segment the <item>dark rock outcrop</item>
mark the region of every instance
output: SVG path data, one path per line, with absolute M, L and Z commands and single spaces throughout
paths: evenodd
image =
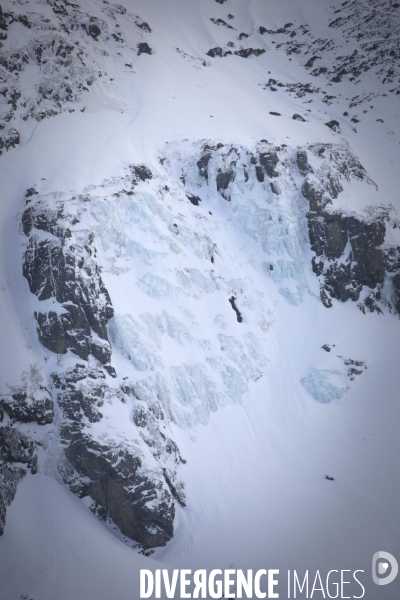
M 298 150 L 296 156 L 296 161 L 300 174 L 305 177 L 308 173 L 312 173 L 313 171 L 312 167 L 311 166 L 308 161 L 307 151 L 303 150 Z
M 209 49 L 207 53 L 207 55 L 213 58 L 218 57 L 222 57 L 226 55 L 227 53 L 232 54 L 232 52 L 230 51 L 225 51 L 220 47 L 214 47 L 216 48 Z
M 14 393 L 10 394 L 10 397 L 2 399 L 1 403 L 5 413 L 11 418 L 23 423 L 33 422 L 35 421 L 40 425 L 48 424 L 53 422 L 54 414 L 54 410 L 53 403 L 48 392 L 46 392 L 47 397 L 41 399 L 29 398 L 27 397 L 26 392 Z
M 41 369 L 38 363 L 31 363 L 30 368 L 22 374 L 23 385 L 15 386 L 10 386 L 10 392 L 0 396 L 0 406 L 1 408 L 0 421 L 3 421 L 3 411 L 7 414 L 9 418 L 20 423 L 36 422 L 40 425 L 45 425 L 53 422 L 54 414 L 54 407 L 50 391 L 43 383 L 43 378 L 41 373 Z
M 278 173 L 275 168 L 278 163 L 279 163 L 279 159 L 275 150 L 271 150 L 267 152 L 261 152 L 259 155 L 259 160 L 261 165 L 263 166 L 269 177 L 277 177 Z
M 151 55 L 153 53 L 151 48 L 148 44 L 147 42 L 142 42 L 137 45 L 137 55 L 139 56 L 144 53 L 147 54 Z
M 261 55 L 266 52 L 265 49 L 256 49 L 252 48 L 242 49 L 232 52 L 231 50 L 226 50 L 221 47 L 215 47 L 208 50 L 207 55 L 213 58 L 218 57 L 222 58 L 223 57 L 234 54 L 235 55 L 243 58 L 247 58 L 251 56 L 255 56 L 257 57 Z M 227 24 L 227 27 L 232 28 L 232 27 Z M 240 34 L 243 36 L 244 34 Z
M 24 234 L 29 237 L 28 247 L 24 255 L 23 274 L 27 279 L 30 290 L 41 301 L 52 299 L 58 302 L 59 310 L 54 310 L 35 312 L 39 339 L 47 349 L 58 354 L 65 354 L 69 349 L 83 359 L 87 360 L 90 353 L 103 364 L 107 364 L 111 357 L 111 348 L 108 340 L 107 323 L 113 315 L 113 310 L 108 292 L 101 278 L 100 269 L 95 260 L 95 251 L 93 247 L 93 234 L 86 232 L 82 240 L 82 235 L 77 233 L 78 240 L 74 241 L 74 233 L 79 220 L 75 215 L 66 215 L 63 202 L 58 202 L 55 208 L 45 201 L 33 195 L 28 197 L 28 206 L 23 213 L 22 220 Z M 152 177 L 140 166 L 135 168 L 135 177 L 146 178 Z M 37 231 L 48 233 L 48 238 L 39 237 Z
M 243 58 L 247 58 L 250 56 L 255 56 L 257 57 L 261 55 L 267 51 L 264 49 L 260 49 L 248 48 L 246 49 L 241 49 L 237 51 L 234 52 L 234 54 Z
M 234 29 L 233 27 L 220 18 L 214 19 L 216 18 L 210 18 L 211 21 L 215 24 L 219 26 L 224 26 L 230 29 Z
M 337 133 L 340 133 L 340 126 L 338 121 L 336 120 L 332 120 L 326 123 L 325 124 L 325 125 Z
M 34 454 L 34 442 L 12 425 L 8 425 L 0 427 L 0 536 L 4 531 L 7 508 L 14 499 L 18 484 L 25 475 L 27 471 L 19 466 L 20 463 L 25 464 L 31 469 L 33 474 L 37 472 L 37 458 Z M 18 462 L 18 466 L 14 464 Z
M 8 507 L 14 499 L 18 484 L 27 472 L 21 468 L 13 468 L 6 464 L 0 461 L 0 537 L 4 532 L 6 518 L 6 511 Z
M 191 194 L 187 194 L 187 197 L 188 199 L 191 203 L 192 204 L 196 206 L 199 206 L 200 201 L 201 203 L 201 198 L 198 197 L 198 196 Z
M 233 310 L 235 311 L 237 320 L 240 324 L 243 320 L 242 316 L 236 305 L 236 299 L 233 295 L 230 299 L 229 297 L 229 301 L 231 305 Z
M 208 164 L 211 158 L 212 153 L 209 151 L 205 151 L 200 158 L 196 163 L 199 169 L 201 176 L 203 176 L 207 181 L 208 179 Z
M 107 387 L 105 383 L 106 376 L 102 370 L 86 369 L 84 365 L 77 364 L 74 370 L 70 370 L 63 374 L 53 374 L 53 380 L 56 388 L 63 390 L 57 396 L 58 403 L 62 410 L 65 418 L 74 423 L 81 423 L 85 416 L 90 423 L 98 422 L 103 416 L 98 409 L 103 405 L 105 394 Z
M 140 164 L 138 165 L 132 165 L 129 167 L 132 174 L 133 184 L 135 185 L 140 181 L 144 181 L 152 179 L 153 176 L 151 170 L 146 166 L 148 165 Z
M 344 302 L 348 300 L 359 301 L 363 286 L 372 290 L 359 307 L 363 310 L 380 311 L 381 289 L 386 279 L 391 277 L 394 297 L 394 304 L 397 312 L 399 292 L 397 288 L 398 266 L 395 260 L 389 260 L 389 253 L 396 254 L 395 249 L 387 250 L 384 246 L 386 229 L 387 211 L 378 216 L 362 217 L 353 213 L 347 214 L 342 211 L 327 210 L 329 206 L 344 188 L 340 179 L 368 179 L 366 172 L 354 156 L 347 150 L 348 159 L 344 160 L 345 154 L 331 145 L 317 144 L 309 148 L 313 154 L 329 161 L 316 173 L 309 164 L 307 150 L 298 150 L 296 162 L 301 175 L 305 176 L 301 190 L 309 205 L 309 210 L 307 214 L 310 246 L 315 255 L 312 261 L 313 272 L 320 278 L 321 290 L 321 299 L 325 306 L 330 307 L 334 298 Z
M 7 151 L 19 145 L 20 141 L 20 136 L 18 131 L 13 127 L 9 127 L 5 126 L 0 132 L 0 156 L 3 151 Z
M 134 35 L 139 54 L 144 52 L 151 53 L 151 49 L 143 39 L 151 30 L 149 24 L 119 5 L 104 3 L 100 10 L 108 15 L 107 21 L 85 11 L 88 7 L 78 3 L 47 0 L 48 11 L 43 11 L 39 2 L 30 2 L 23 6 L 8 5 L 6 11 L 0 11 L 0 91 L 2 99 L 2 110 L 0 116 L 0 154 L 15 147 L 20 143 L 19 124 L 29 119 L 40 121 L 67 111 L 74 112 L 96 82 L 100 85 L 105 81 L 111 55 L 115 55 L 115 44 L 129 54 L 131 49 L 125 41 L 127 37 L 126 24 L 130 22 L 129 28 Z M 9 26 L 15 23 L 29 30 L 28 36 L 23 34 L 12 39 L 8 35 Z M 35 80 L 24 75 L 30 68 L 35 71 Z M 97 56 L 100 52 L 103 57 L 103 69 L 99 64 Z M 123 52 L 117 52 L 117 60 L 124 61 Z M 134 23 L 138 29 L 132 32 Z M 28 7 L 27 12 L 21 12 Z
M 392 281 L 395 298 L 395 307 L 396 311 L 400 314 L 400 272 L 393 276 Z
M 216 178 L 217 188 L 219 192 L 226 190 L 231 182 L 234 181 L 235 177 L 235 171 L 231 170 L 224 172 L 220 170 L 219 171 Z
M 322 258 L 321 262 L 327 261 L 320 274 L 323 274 L 324 282 L 323 287 L 329 296 L 344 301 L 349 299 L 358 300 L 363 284 L 372 289 L 383 283 L 385 276 L 385 252 L 379 247 L 383 244 L 385 233 L 385 223 L 367 223 L 354 217 L 348 217 L 336 212 L 331 213 L 321 211 L 313 215 L 309 214 L 309 230 L 311 247 L 318 257 Z M 336 262 L 343 257 L 347 244 L 348 247 L 345 264 Z M 327 297 L 324 304 L 332 305 Z
M 264 182 L 265 177 L 265 173 L 263 168 L 259 165 L 256 165 L 255 167 L 257 180 L 261 183 Z
M 129 396 L 136 398 L 134 387 L 127 381 L 120 389 L 110 388 L 102 368 L 92 369 L 79 364 L 63 373 L 54 373 L 52 377 L 56 388 L 58 404 L 62 410 L 61 438 L 65 454 L 73 470 L 67 470 L 65 480 L 70 486 L 72 491 L 81 497 L 89 495 L 94 502 L 93 511 L 102 518 L 110 518 L 120 529 L 123 534 L 133 539 L 145 549 L 165 545 L 172 537 L 175 511 L 174 498 L 184 507 L 185 503 L 181 484 L 176 479 L 176 474 L 171 468 L 149 469 L 144 461 L 144 456 L 138 444 L 132 446 L 122 442 L 117 444 L 112 439 L 100 442 L 94 439 L 91 433 L 92 425 L 104 418 L 100 410 L 105 401 L 127 402 Z M 177 445 L 162 432 L 158 425 L 164 418 L 161 408 L 153 406 L 148 411 L 140 400 L 134 408 L 133 419 L 140 432 L 141 439 L 150 449 L 155 459 L 170 463 L 171 457 L 176 465 L 184 462 L 180 455 Z
M 175 512 L 174 503 L 170 493 L 166 488 L 161 479 L 156 482 L 147 477 L 140 457 L 134 455 L 127 450 L 113 445 L 101 445 L 88 436 L 79 433 L 74 435 L 65 452 L 67 458 L 80 474 L 88 479 L 87 494 L 105 509 L 120 529 L 122 533 L 139 542 L 145 549 L 165 545 L 172 537 Z

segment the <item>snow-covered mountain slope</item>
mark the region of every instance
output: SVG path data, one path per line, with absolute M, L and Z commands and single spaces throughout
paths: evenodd
M 0 164 L 2 184 L 0 278 L 1 325 L 0 410 L 0 580 L 4 598 L 137 598 L 139 569 L 160 567 L 152 558 L 177 568 L 364 569 L 367 598 L 398 598 L 397 581 L 382 592 L 370 580 L 370 557 L 381 548 L 399 556 L 399 453 L 400 233 L 397 163 L 399 156 L 399 3 L 354 0 L 344 3 L 244 0 L 131 0 L 119 5 L 95 0 L 74 2 L 10 1 L 0 11 Z

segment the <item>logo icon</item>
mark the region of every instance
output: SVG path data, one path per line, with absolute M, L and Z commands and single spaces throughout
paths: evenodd
M 398 573 L 398 565 L 397 561 L 393 555 L 387 552 L 380 551 L 375 553 L 372 559 L 372 577 L 375 584 L 380 585 L 386 585 L 392 582 L 396 577 Z

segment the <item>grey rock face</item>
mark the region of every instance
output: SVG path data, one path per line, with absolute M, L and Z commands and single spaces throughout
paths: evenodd
M 0 459 L 5 462 L 13 463 L 17 462 L 26 463 L 30 463 L 34 450 L 34 444 L 29 437 L 23 434 L 15 427 L 11 425 L 0 427 Z
M 78 433 L 74 435 L 70 444 L 65 452 L 66 456 L 79 473 L 90 480 L 87 486 L 87 491 L 91 498 L 104 507 L 114 521 L 124 534 L 137 541 L 146 549 L 165 545 L 171 538 L 173 534 L 173 522 L 175 514 L 174 502 L 169 491 L 161 480 L 154 482 L 143 471 L 140 457 L 133 455 L 126 450 L 115 446 L 99 444 L 89 437 Z
M 392 281 L 396 299 L 395 304 L 396 311 L 400 314 L 400 272 L 393 277 Z
M 66 334 L 62 323 L 57 313 L 50 311 L 47 313 L 39 313 L 35 312 L 35 317 L 38 324 L 38 329 L 37 329 L 39 340 L 42 344 L 45 347 L 51 351 L 58 354 L 65 354 L 68 348 Z
M 313 173 L 313 170 L 310 164 L 309 165 L 307 153 L 305 150 L 298 150 L 296 156 L 296 160 L 299 171 L 301 175 L 305 177 L 309 172 Z
M 243 320 L 243 318 L 239 310 L 236 305 L 236 299 L 233 295 L 230 299 L 229 297 L 229 301 L 231 305 L 233 310 L 235 311 L 237 320 L 240 324 Z
M 144 53 L 147 54 L 151 55 L 152 54 L 152 50 L 148 44 L 147 42 L 142 42 L 138 44 L 137 49 L 137 55 L 139 56 Z
M 37 472 L 37 457 L 34 457 L 34 444 L 31 439 L 19 432 L 17 428 L 10 425 L 0 427 L 0 536 L 4 531 L 7 508 L 14 499 L 18 484 L 26 473 L 25 469 L 12 463 L 22 463 L 31 468 L 33 473 Z
M 50 390 L 44 385 L 40 367 L 37 363 L 31 363 L 29 371 L 24 371 L 22 375 L 23 383 L 22 385 L 10 387 L 9 393 L 0 395 L 0 405 L 1 409 L 0 420 L 3 421 L 3 410 L 12 419 L 21 423 L 36 422 L 40 425 L 48 424 L 53 422 L 54 412 L 54 406 L 51 397 Z
M 308 204 L 307 218 L 309 243 L 314 254 L 311 268 L 320 281 L 320 297 L 326 307 L 332 306 L 332 299 L 358 302 L 362 311 L 382 311 L 384 306 L 399 313 L 400 305 L 400 248 L 385 247 L 385 234 L 391 220 L 390 213 L 392 209 L 389 205 L 364 216 L 331 209 L 333 202 L 343 190 L 344 182 L 354 180 L 364 181 L 371 185 L 375 185 L 347 144 L 316 143 L 296 150 L 286 150 L 285 146 L 275 147 L 266 140 L 261 140 L 254 154 L 245 149 L 208 143 L 200 147 L 200 155 L 196 162 L 199 175 L 225 198 L 230 199 L 232 191 L 232 182 L 244 180 L 245 186 L 249 180 L 249 173 L 253 171 L 251 186 L 260 184 L 266 193 L 280 194 L 279 177 L 283 175 L 297 178 L 300 193 Z M 397 227 L 399 222 L 392 220 L 391 226 Z M 185 186 L 185 172 L 181 180 Z
M 338 121 L 336 120 L 332 120 L 326 123 L 325 124 L 325 125 L 334 131 L 338 133 L 340 133 L 340 125 Z M 312 66 L 311 64 L 310 66 Z
M 20 141 L 20 137 L 19 133 L 15 128 L 6 126 L 0 133 L 0 156 L 3 151 L 7 151 L 19 145 Z
M 187 194 L 187 197 L 188 199 L 193 205 L 198 206 L 202 199 L 197 196 L 192 194 Z
M 134 389 L 128 382 L 119 389 L 111 388 L 106 382 L 106 377 L 102 369 L 90 369 L 79 363 L 74 368 L 62 373 L 53 373 L 53 381 L 58 391 L 57 399 L 64 416 L 61 427 L 61 437 L 67 458 L 74 472 L 69 472 L 65 480 L 70 486 L 72 491 L 81 497 L 89 495 L 94 502 L 94 510 L 99 516 L 106 515 L 119 527 L 122 533 L 136 541 L 145 549 L 165 545 L 172 537 L 175 512 L 174 498 L 184 507 L 184 497 L 174 471 L 170 468 L 150 469 L 146 466 L 140 444 L 133 447 L 122 442 L 118 444 L 111 440 L 100 443 L 92 437 L 91 426 L 104 418 L 100 410 L 105 401 L 127 402 L 130 396 L 134 396 Z M 165 419 L 161 410 L 148 410 L 141 401 L 135 408 L 133 414 L 134 422 L 139 429 L 142 442 L 149 446 L 155 459 L 165 464 L 170 463 L 171 459 L 177 464 L 183 462 L 176 444 L 162 433 L 156 422 Z
M 2 407 L 9 417 L 23 423 L 36 421 L 40 425 L 48 424 L 53 422 L 54 412 L 53 407 L 53 403 L 50 397 L 42 399 L 28 399 L 25 393 L 13 393 L 10 399 L 2 399 Z
M 144 181 L 152 179 L 153 176 L 151 171 L 146 165 L 142 164 L 138 165 L 132 165 L 129 167 L 132 174 L 133 179 L 132 181 L 133 185 L 137 184 L 139 180 Z
M 11 419 L 6 426 L 0 426 L 0 536 L 4 528 L 7 506 L 12 502 L 19 482 L 25 474 L 25 470 L 21 468 L 20 463 L 26 464 L 34 475 L 38 470 L 38 457 L 35 451 L 35 442 L 28 436 L 20 431 L 19 427 L 21 423 L 35 422 L 39 425 L 48 425 L 52 423 L 54 416 L 53 405 L 49 389 L 43 385 L 43 379 L 39 363 L 32 363 L 29 369 L 22 374 L 22 385 L 10 387 L 9 393 L 0 395 L 0 421 L 3 422 L 4 413 Z
M 210 19 L 214 24 L 218 26 L 222 26 L 226 27 L 230 29 L 234 29 L 233 27 L 220 18 L 216 19 L 214 18 L 210 18 Z
M 27 280 L 31 291 L 42 301 L 54 298 L 60 305 L 61 311 L 35 312 L 39 339 L 44 346 L 51 351 L 60 354 L 65 354 L 69 349 L 83 359 L 87 360 L 90 353 L 103 364 L 107 364 L 111 357 L 111 348 L 109 344 L 107 332 L 107 322 L 113 315 L 113 310 L 108 292 L 103 283 L 98 265 L 95 260 L 95 251 L 93 247 L 93 234 L 86 231 L 82 235 L 77 227 L 79 220 L 75 215 L 66 215 L 63 203 L 58 203 L 56 210 L 32 192 L 27 199 L 28 206 L 23 213 L 22 220 L 24 234 L 29 237 L 28 247 L 24 256 L 23 273 Z M 38 231 L 49 234 L 47 239 L 43 239 L 43 233 L 39 238 Z M 139 171 L 138 176 L 149 176 Z
M 209 151 L 205 151 L 198 161 L 197 160 L 197 165 L 199 169 L 201 176 L 203 176 L 207 181 L 208 179 L 208 164 L 210 160 L 212 153 Z
M 267 152 L 263 152 L 259 154 L 260 164 L 263 166 L 269 177 L 277 177 L 278 174 L 275 168 L 279 161 L 277 154 L 274 150 Z
M 84 223 L 90 196 L 65 197 L 61 194 L 40 195 L 33 186 L 26 193 L 27 205 L 22 217 L 22 228 L 28 242 L 23 259 L 23 272 L 31 291 L 41 303 L 51 300 L 54 308 L 35 311 L 39 341 L 48 349 L 59 354 L 70 351 L 87 361 L 92 354 L 102 366 L 90 367 L 80 364 L 64 373 L 60 370 L 52 376 L 57 392 L 57 403 L 62 412 L 60 435 L 65 457 L 60 472 L 72 491 L 81 497 L 89 495 L 92 499 L 95 513 L 113 521 L 125 536 L 129 536 L 145 549 L 165 544 L 172 537 L 176 500 L 184 507 L 183 485 L 177 480 L 177 465 L 183 462 L 176 444 L 164 434 L 162 411 L 137 399 L 133 386 L 127 383 L 121 389 L 108 383 L 108 375 L 117 376 L 110 364 L 111 348 L 108 338 L 107 324 L 113 313 L 110 297 L 102 281 L 93 231 Z M 144 415 L 133 442 L 126 439 L 117 444 L 113 439 L 99 439 L 94 433 L 94 428 L 103 418 L 103 407 L 106 402 L 131 402 L 135 424 L 139 409 Z M 124 193 L 131 194 L 137 184 L 151 180 L 153 176 L 147 165 L 129 165 L 124 182 Z M 148 454 L 149 450 L 157 462 L 148 467 Z M 11 399 L 4 407 L 11 414 Z M 37 471 L 37 463 L 32 461 L 32 471 Z M 13 399 L 14 416 L 16 414 L 15 399 Z
M 229 200 L 231 183 L 235 181 L 237 174 L 237 161 L 240 156 L 238 149 L 231 147 L 225 155 L 222 144 L 210 145 L 212 144 L 204 144 L 200 158 L 196 162 L 200 174 L 209 184 L 209 164 L 213 157 L 222 154 L 224 157 L 225 168 L 218 168 L 215 178 L 216 187 L 219 192 L 225 199 Z M 260 183 L 264 182 L 266 178 L 274 178 L 278 177 L 277 167 L 280 161 L 277 151 L 281 148 L 275 148 L 265 140 L 262 140 L 258 155 L 250 155 L 250 164 L 254 166 L 257 179 Z M 244 165 L 243 172 L 245 182 L 249 180 L 248 167 Z M 278 187 L 272 182 L 270 182 L 273 193 L 279 194 Z
M 216 48 L 209 49 L 207 53 L 207 55 L 213 58 L 218 57 L 222 57 L 226 55 L 226 51 L 225 51 L 220 47 L 214 47 Z M 231 54 L 230 50 L 229 53 Z
M 310 30 L 308 26 L 292 24 L 292 31 L 286 27 L 275 31 L 260 27 L 258 32 L 272 35 L 281 34 L 279 43 L 288 56 L 296 54 L 305 68 L 316 78 L 323 74 L 328 81 L 337 83 L 343 80 L 357 84 L 366 77 L 374 77 L 385 85 L 376 90 L 377 94 L 399 93 L 399 55 L 398 34 L 400 19 L 398 2 L 390 0 L 371 0 L 367 3 L 350 0 L 339 6 L 330 5 L 329 28 L 337 31 L 333 36 L 328 33 L 324 36 Z M 356 86 L 353 97 L 348 98 L 350 108 L 358 105 L 368 97 L 368 93 L 361 93 Z M 326 90 L 322 90 L 322 101 L 329 105 L 336 99 L 337 88 L 334 94 L 328 94 Z M 281 36 L 286 33 L 286 39 Z
M 243 58 L 247 58 L 252 55 L 257 57 L 261 55 L 267 51 L 264 49 L 260 49 L 248 48 L 246 49 L 241 49 L 237 51 L 234 52 L 234 54 Z
M 381 298 L 381 289 L 387 276 L 392 277 L 394 297 L 398 299 L 396 260 L 391 261 L 392 269 L 388 265 L 388 251 L 384 247 L 386 228 L 385 222 L 386 212 L 381 216 L 372 216 L 366 219 L 358 215 L 348 215 L 340 211 L 330 211 L 326 208 L 343 189 L 340 178 L 368 179 L 366 172 L 353 155 L 349 153 L 349 158 L 345 163 L 342 155 L 331 146 L 318 144 L 310 147 L 312 153 L 329 159 L 330 167 L 316 173 L 310 168 L 306 150 L 297 151 L 297 163 L 300 173 L 306 176 L 301 189 L 303 195 L 308 201 L 310 210 L 307 215 L 311 249 L 316 253 L 312 263 L 314 273 L 321 279 L 321 298 L 325 306 L 330 307 L 334 298 L 344 302 L 348 300 L 358 301 L 364 285 L 373 290 L 360 307 L 364 311 L 381 310 L 377 303 Z M 394 300 L 395 308 L 398 313 L 398 300 Z
M 235 177 L 235 174 L 233 170 L 231 170 L 226 172 L 222 172 L 222 171 L 217 174 L 216 180 L 217 184 L 217 188 L 219 192 L 223 191 L 227 189 L 230 182 L 234 181 Z
M 0 462 L 0 537 L 4 532 L 6 517 L 6 511 L 8 507 L 14 499 L 18 484 L 24 476 L 26 472 L 20 468 L 12 468 L 5 464 Z
M 102 418 L 102 414 L 98 409 L 103 405 L 104 401 L 105 391 L 107 387 L 105 383 L 106 376 L 102 370 L 85 369 L 84 365 L 77 364 L 74 370 L 71 370 L 64 374 L 53 374 L 53 380 L 56 388 L 63 390 L 58 395 L 57 399 L 65 417 L 70 421 L 77 423 L 81 423 L 83 416 L 91 423 L 97 422 Z M 76 385 L 82 381 L 83 385 Z

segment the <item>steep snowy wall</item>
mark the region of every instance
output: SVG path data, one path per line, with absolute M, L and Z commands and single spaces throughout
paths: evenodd
M 0 412 L 0 534 L 19 482 L 39 471 L 63 483 L 126 544 L 148 553 L 167 545 L 189 553 L 208 526 L 200 552 L 207 556 L 216 530 L 224 534 L 245 515 L 257 514 L 257 522 L 244 522 L 225 545 L 259 536 L 258 514 L 269 527 L 276 516 L 289 523 L 281 505 L 298 514 L 287 499 L 309 485 L 313 499 L 302 497 L 298 506 L 313 521 L 321 505 L 342 524 L 337 505 L 348 506 L 344 486 L 323 492 L 325 461 L 338 467 L 358 509 L 361 497 L 382 498 L 388 489 L 389 508 L 381 531 L 390 531 L 397 479 L 374 468 L 395 446 L 396 377 L 387 374 L 397 347 L 388 333 L 400 313 L 400 224 L 395 211 L 399 76 L 399 2 L 352 0 L 342 3 L 223 0 L 136 0 L 124 6 L 103 1 L 11 0 L 0 9 L 0 149 L 2 169 L 0 299 L 3 319 Z M 273 453 L 280 454 L 286 425 L 313 467 L 293 469 L 289 459 L 275 470 Z M 381 402 L 390 408 L 381 422 L 382 446 L 364 445 Z M 334 422 L 329 446 L 314 423 Z M 224 474 L 221 498 L 193 485 L 214 487 Z M 313 425 L 310 446 L 302 446 L 300 429 Z M 325 418 L 297 420 L 297 408 Z M 343 340 L 347 328 L 360 337 L 359 345 Z M 313 313 L 323 314 L 321 332 L 314 333 Z M 346 470 L 352 452 L 358 455 L 357 468 Z M 342 430 L 347 427 L 350 441 L 342 453 Z M 239 486 L 234 512 L 225 510 Z M 260 466 L 265 456 L 265 481 L 259 485 Z M 361 531 L 375 507 L 356 523 Z M 274 500 L 265 509 L 266 489 Z M 231 477 L 237 457 L 241 468 Z M 268 476 L 276 485 L 275 497 Z
M 399 304 L 397 248 L 385 245 L 386 227 L 398 227 L 389 208 L 372 211 L 368 217 L 331 209 L 332 202 L 355 180 L 367 187 L 375 185 L 347 144 L 316 144 L 300 148 L 273 145 L 263 139 L 252 148 L 206 141 L 168 144 L 160 156 L 157 174 L 144 165 L 127 166 L 124 176 L 69 195 L 62 192 L 43 194 L 40 183 L 26 191 L 26 205 L 21 221 L 26 248 L 23 256 L 23 272 L 31 290 L 38 337 L 45 348 L 58 356 L 52 376 L 60 449 L 52 459 L 62 479 L 82 498 L 92 498 L 91 510 L 104 520 L 116 523 L 122 533 L 146 549 L 165 544 L 172 536 L 176 502 L 185 507 L 185 461 L 173 439 L 173 427 L 188 429 L 209 423 L 210 413 L 232 403 L 241 403 L 251 383 L 268 374 L 269 339 L 277 300 L 297 306 L 310 298 L 320 301 L 329 308 L 335 299 L 357 301 L 362 311 L 395 312 Z M 342 358 L 334 370 L 312 369 L 302 383 L 311 396 L 323 404 L 339 398 L 349 389 L 350 381 L 363 372 L 364 363 Z M 75 363 L 74 356 L 87 362 Z

